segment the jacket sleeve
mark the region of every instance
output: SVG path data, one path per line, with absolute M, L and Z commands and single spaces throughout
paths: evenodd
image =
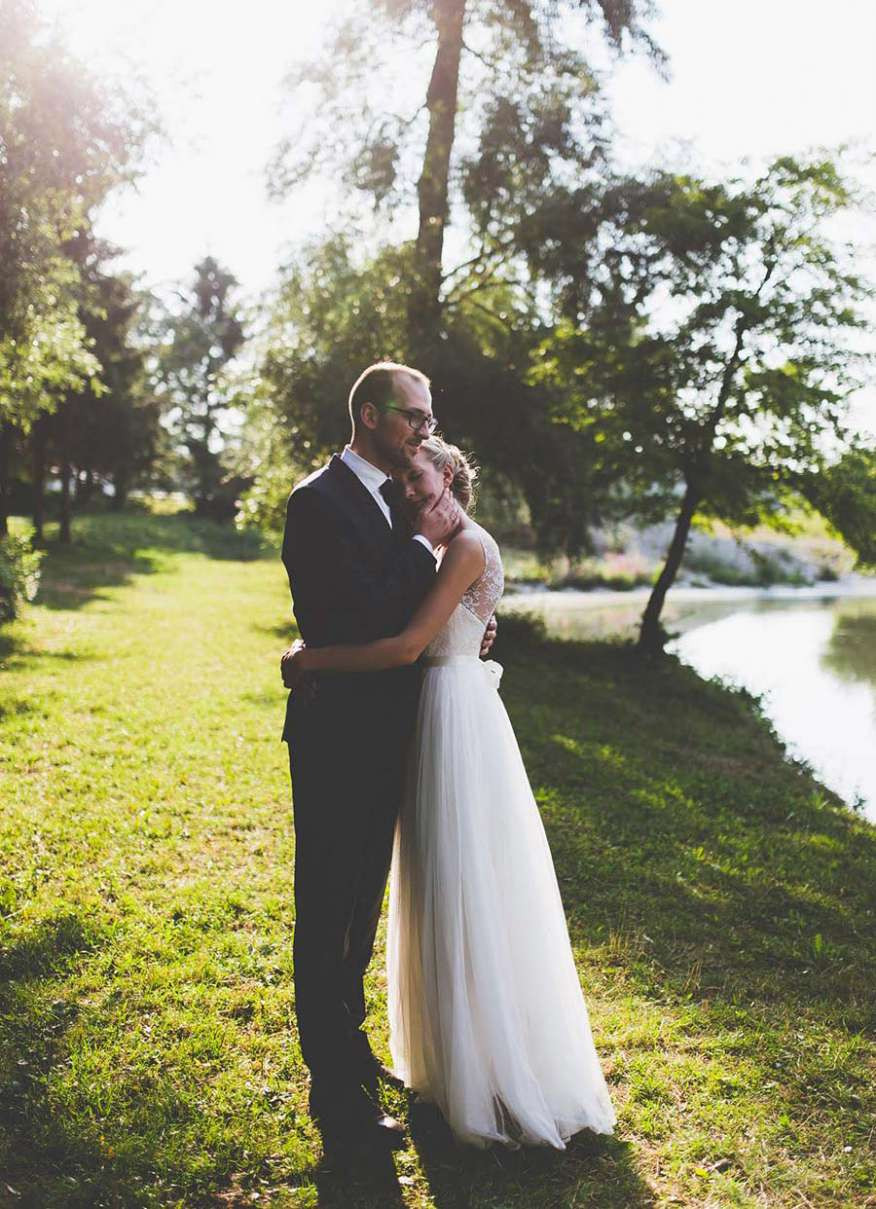
M 363 640 L 390 636 L 401 630 L 435 582 L 436 561 L 422 543 L 412 538 L 393 547 L 381 564 L 364 558 L 354 534 L 328 500 L 306 487 L 293 491 L 288 502 L 282 554 L 299 622 L 327 600 L 332 600 L 332 607 L 356 616 L 356 630 Z

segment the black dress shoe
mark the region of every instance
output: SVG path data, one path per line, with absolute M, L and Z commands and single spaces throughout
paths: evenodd
M 373 1150 L 383 1151 L 403 1148 L 408 1143 L 402 1124 L 389 1115 L 381 1113 L 379 1116 L 358 1122 L 347 1120 L 318 1119 L 318 1127 L 322 1136 L 324 1148 L 332 1152 L 344 1151 Z
M 403 1125 L 385 1112 L 360 1089 L 330 1092 L 326 1089 L 312 1087 L 310 1095 L 310 1113 L 322 1133 L 325 1144 L 332 1147 L 386 1146 L 396 1148 L 406 1145 L 405 1131 Z

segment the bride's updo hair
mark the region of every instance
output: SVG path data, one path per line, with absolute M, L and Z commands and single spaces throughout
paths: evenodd
M 472 460 L 456 446 L 448 443 L 438 436 L 432 435 L 422 442 L 420 449 L 425 452 L 436 469 L 442 473 L 449 464 L 452 468 L 453 475 L 450 485 L 451 490 L 465 511 L 470 513 L 474 503 L 478 469 Z

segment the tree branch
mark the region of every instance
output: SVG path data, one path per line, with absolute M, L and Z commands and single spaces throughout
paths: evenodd
M 722 374 L 718 398 L 713 412 L 704 429 L 705 439 L 701 445 L 701 453 L 695 462 L 710 453 L 718 425 L 724 414 L 734 375 L 739 366 L 744 339 L 752 322 L 741 315 L 736 324 L 734 348 Z M 752 297 L 758 298 L 769 281 L 777 266 L 778 260 L 775 256 L 767 265 L 763 278 Z
M 532 296 L 528 291 L 528 282 L 503 279 L 497 280 L 490 278 L 477 283 L 469 289 L 456 296 L 450 295 L 444 301 L 444 307 L 457 306 L 476 293 L 486 289 L 493 289 L 508 286 L 520 288 L 532 301 Z
M 508 237 L 505 241 L 493 246 L 489 249 L 485 247 L 482 251 L 468 260 L 461 263 L 446 273 L 442 275 L 442 284 L 464 269 L 479 263 L 493 255 L 497 254 L 514 245 L 514 237 Z
M 472 47 L 463 39 L 462 44 L 462 49 L 479 60 L 490 70 L 496 72 L 501 71 L 501 64 L 491 60 L 481 53 Z

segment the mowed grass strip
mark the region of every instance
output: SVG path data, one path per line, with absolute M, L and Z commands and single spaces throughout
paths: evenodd
M 874 1205 L 875 830 L 825 792 L 801 765 L 789 762 L 750 698 L 701 681 L 675 662 L 644 670 L 623 646 L 537 643 L 509 618 L 495 652 L 507 667 L 502 686 L 548 829 L 596 1039 L 620 1117 L 615 1138 L 578 1137 L 566 1151 L 477 1152 L 453 1147 L 427 1115 L 412 1115 L 412 1143 L 391 1161 L 349 1171 L 325 1162 L 306 1112 L 306 1079 L 297 1045 L 291 975 L 293 842 L 277 663 L 290 629 L 286 581 L 275 549 L 187 516 L 80 517 L 70 549 L 51 545 L 39 601 L 0 635 L 0 794 L 0 1204 L 55 1207 L 236 1205 L 549 1209 L 589 1207 Z M 369 981 L 372 1033 L 386 1052 L 382 950 Z M 405 1098 L 390 1094 L 386 1103 L 405 1117 Z

